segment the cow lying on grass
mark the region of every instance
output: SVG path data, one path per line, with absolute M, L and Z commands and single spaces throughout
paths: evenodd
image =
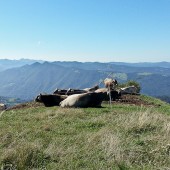
M 89 92 L 93 92 L 99 88 L 99 86 L 97 85 L 95 86 L 90 88 L 80 89 L 72 89 L 70 88 L 66 90 L 67 89 L 57 89 L 52 93 L 54 94 L 65 95 L 80 94 Z
M 129 87 L 125 87 L 120 89 L 120 93 L 123 95 L 124 94 L 137 94 L 137 88 L 134 86 L 127 86 Z
M 63 107 L 74 107 L 78 108 L 95 107 L 101 107 L 101 104 L 104 99 L 106 94 L 102 92 L 94 93 L 96 92 L 91 92 L 91 93 L 75 94 L 68 96 L 66 99 L 61 102 L 60 101 L 60 106 Z
M 68 88 L 70 89 L 56 89 L 53 93 L 53 94 L 62 95 L 67 95 L 78 94 L 85 93 L 88 91 L 78 89 L 74 89 Z
M 109 95 L 109 93 L 107 88 L 100 88 L 95 91 L 96 93 L 101 92 L 105 93 L 105 98 L 104 99 L 105 101 L 109 101 L 110 100 L 109 97 L 108 93 Z M 111 96 L 111 100 L 114 101 L 117 99 L 119 99 L 121 95 L 118 91 L 114 90 L 111 90 L 110 92 Z
M 93 92 L 98 89 L 100 88 L 98 87 L 100 86 L 96 85 L 94 87 L 82 89 L 85 90 L 87 92 Z
M 46 107 L 55 106 L 59 106 L 59 103 L 63 100 L 67 98 L 67 96 L 65 95 L 49 94 L 39 94 L 35 99 L 36 102 L 40 102 L 44 104 Z

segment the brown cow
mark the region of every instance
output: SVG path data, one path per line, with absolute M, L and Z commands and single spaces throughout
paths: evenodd
M 116 79 L 107 78 L 104 80 L 104 84 L 107 89 L 108 87 L 108 91 L 109 90 L 115 89 L 115 86 L 119 84 L 118 83 Z
M 90 107 L 101 107 L 101 104 L 103 100 L 104 99 L 106 94 L 101 92 L 97 93 L 93 92 L 89 92 L 89 93 L 78 94 L 74 94 L 69 96 L 64 100 L 61 103 L 60 101 L 60 106 L 63 107 L 77 107 L 81 108 Z

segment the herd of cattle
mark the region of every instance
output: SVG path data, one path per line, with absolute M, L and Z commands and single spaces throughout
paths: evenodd
M 115 90 L 115 88 L 117 85 L 118 84 L 116 80 L 115 79 L 111 79 L 107 78 L 102 82 L 104 82 L 105 88 L 99 88 L 99 86 L 97 85 L 91 88 L 86 88 L 81 90 L 77 89 L 71 89 L 65 90 L 57 89 L 52 93 L 54 94 L 39 94 L 35 99 L 36 102 L 40 102 L 44 104 L 47 107 L 53 106 L 68 107 L 84 108 L 87 107 L 101 107 L 101 103 L 104 101 L 114 100 L 118 99 L 124 94 L 137 94 L 137 89 L 135 86 L 131 86 L 123 88 L 118 89 L 120 90 Z
M 103 82 L 105 86 L 105 88 L 101 88 L 97 85 L 91 88 L 86 88 L 81 90 L 77 89 L 71 89 L 65 90 L 57 89 L 51 94 L 40 94 L 36 96 L 35 101 L 43 103 L 46 107 L 54 106 L 67 107 L 80 107 L 78 108 L 85 107 L 101 107 L 101 103 L 104 101 L 113 101 L 120 98 L 124 94 L 137 94 L 137 89 L 135 86 L 131 86 L 115 90 L 117 85 L 118 85 L 117 81 L 114 79 L 106 78 Z M 0 104 L 0 110 L 4 110 L 7 108 L 5 104 L 1 103 Z

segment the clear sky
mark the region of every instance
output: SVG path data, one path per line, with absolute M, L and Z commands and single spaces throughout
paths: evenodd
M 170 61 L 170 0 L 0 0 L 0 59 L 6 58 L 9 59 L 18 59 L 22 58 L 39 59 L 53 61 L 96 61 L 105 62 L 112 61 L 135 62 L 145 62 Z

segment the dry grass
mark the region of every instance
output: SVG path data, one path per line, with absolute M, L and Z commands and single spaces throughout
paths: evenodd
M 169 127 L 170 117 L 159 113 L 152 112 L 152 108 L 143 112 L 144 111 L 138 112 L 133 112 L 127 115 L 119 115 L 117 120 L 117 124 L 116 128 L 120 127 L 122 128 L 116 130 L 120 131 L 112 134 L 108 133 L 104 138 L 106 143 L 106 147 L 107 153 L 110 157 L 111 154 L 115 162 L 119 163 L 123 162 L 130 167 L 134 164 L 138 165 L 142 167 L 148 166 L 155 167 L 170 166 L 170 138 Z

